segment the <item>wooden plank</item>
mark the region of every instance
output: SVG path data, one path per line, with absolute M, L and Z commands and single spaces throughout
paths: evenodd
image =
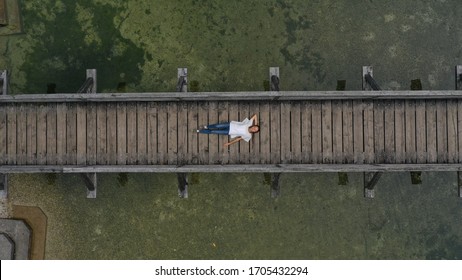
M 280 125 L 281 121 L 281 110 L 280 103 L 276 102 L 272 102 L 270 105 L 270 123 L 271 127 L 270 142 L 270 159 L 271 163 L 280 163 L 281 157 L 281 129 Z
M 457 108 L 457 100 L 447 100 L 447 125 L 448 133 L 448 163 L 454 163 L 458 162 L 458 136 L 457 132 L 458 119 L 457 113 L 458 115 Z
M 206 164 L 208 163 L 209 153 L 209 135 L 205 134 L 199 134 L 198 137 L 198 145 L 199 149 L 198 152 L 198 156 L 199 164 Z M 206 102 L 199 102 L 198 105 L 198 123 L 200 128 L 201 128 L 209 124 L 208 121 L 208 103 Z M 218 137 L 215 135 L 210 135 L 213 137 Z
M 406 142 L 406 133 L 405 110 L 405 105 L 404 100 L 395 100 L 395 157 L 395 163 L 405 163 L 406 156 L 405 152 Z M 415 128 L 413 126 L 408 128 L 412 129 L 411 130 Z
M 27 154 L 27 164 L 36 164 L 37 144 L 37 115 L 36 104 L 27 104 L 26 108 L 27 122 L 26 134 L 27 134 L 26 144 Z
M 281 163 L 286 164 L 292 162 L 291 153 L 291 129 L 292 131 L 291 122 L 291 103 L 286 101 L 287 102 L 281 102 L 280 106 L 281 106 L 280 134 L 281 140 Z
M 77 144 L 77 154 L 76 156 L 77 164 L 82 165 L 87 163 L 87 103 L 79 103 L 76 108 L 77 112 L 76 123 L 77 135 L 76 133 L 77 140 L 76 138 Z
M 117 104 L 113 103 L 108 103 L 107 106 L 107 164 L 113 165 L 117 164 L 117 139 L 118 141 L 117 132 Z
M 178 145 L 177 141 L 178 133 L 177 107 L 177 103 L 176 103 L 170 102 L 172 103 L 168 103 L 168 107 L 167 114 L 168 112 L 167 121 L 167 135 L 168 139 L 167 142 L 168 160 L 168 164 L 176 164 L 177 162 L 177 155 Z
M 116 106 L 116 120 L 117 131 L 116 135 L 117 141 L 117 165 L 125 165 L 127 162 L 127 108 L 125 102 L 118 102 Z M 154 162 L 149 162 L 150 165 Z M 157 126 L 157 122 L 155 125 Z M 150 103 L 149 102 L 148 107 Z
M 411 124 L 414 128 L 409 130 L 414 134 L 409 135 L 411 136 L 415 135 L 415 156 L 414 153 L 413 146 L 410 146 L 411 154 L 406 156 L 412 159 L 407 163 L 426 163 L 427 157 L 427 145 L 426 130 L 428 129 L 426 125 L 426 102 L 423 100 L 416 100 L 415 103 L 415 120 L 412 120 Z M 406 107 L 406 117 L 407 119 L 409 113 L 412 116 L 412 108 Z M 406 133 L 408 133 L 408 121 L 406 120 Z M 406 143 L 409 142 L 407 134 L 406 136 Z M 410 104 L 414 104 L 414 101 L 411 101 Z M 410 140 L 410 144 L 413 144 L 412 140 Z M 408 146 L 406 152 L 408 155 Z M 405 102 L 408 104 L 408 101 Z
M 362 100 L 354 100 L 353 103 L 353 141 L 354 159 L 354 163 L 359 164 L 364 163 L 364 132 L 363 111 L 364 105 Z
M 57 150 L 57 164 L 60 165 L 66 164 L 67 159 L 66 152 L 66 147 L 67 143 L 66 136 L 66 130 L 67 108 L 65 103 L 56 103 L 57 116 L 56 121 L 57 138 L 56 142 Z M 36 116 L 34 121 L 36 122 Z M 36 111 L 34 114 L 36 115 Z M 35 141 L 36 144 L 36 138 Z
M 158 104 L 154 102 L 149 102 L 147 105 L 147 114 L 148 136 L 148 142 L 147 146 L 148 152 L 148 164 L 157 164 L 158 160 L 157 141 L 157 112 Z M 119 154 L 124 152 L 124 148 L 122 146 Z M 118 136 L 122 138 L 122 135 Z M 126 154 L 126 148 L 125 151 Z
M 9 104 L 6 111 L 7 113 L 7 155 L 8 153 L 7 159 L 7 163 L 10 164 L 15 165 L 16 163 L 16 157 L 17 153 L 16 140 L 17 135 L 16 128 L 16 106 L 17 105 Z
M 436 128 L 437 138 L 437 159 L 438 163 L 446 163 L 448 158 L 448 145 L 447 140 L 448 142 L 447 119 L 447 107 L 446 100 L 437 100 L 436 103 L 437 124 Z
M 394 100 L 386 100 L 384 103 L 384 134 L 384 157 L 385 163 L 395 163 L 395 122 L 394 118 L 395 116 Z
M 158 135 L 157 140 L 158 146 L 159 164 L 168 164 L 168 146 L 167 142 L 168 140 L 167 133 L 168 129 L 167 110 L 166 103 L 159 103 L 158 112 L 158 124 L 157 131 Z
M 86 141 L 87 147 L 87 154 L 86 158 L 87 164 L 91 165 L 95 165 L 97 162 L 97 104 L 93 102 L 87 102 L 87 114 L 86 123 L 87 127 L 86 129 L 87 137 Z
M 311 163 L 322 163 L 322 144 L 323 140 L 322 127 L 322 106 L 321 101 L 313 101 L 312 104 L 312 159 Z
M 331 101 L 323 101 L 321 106 L 322 108 L 321 114 L 322 122 L 322 163 L 333 163 L 333 142 L 332 144 L 333 139 L 332 116 L 332 106 Z
M 136 106 L 137 106 L 137 164 L 147 164 L 147 112 L 146 103 L 138 102 Z M 175 116 L 172 116 L 172 121 L 173 121 L 172 126 L 176 127 L 176 113 Z M 176 144 L 176 138 L 168 143 L 174 145 Z M 172 141 L 175 140 L 175 142 Z M 175 156 L 176 158 L 176 153 Z
M 290 111 L 291 121 L 291 163 L 301 163 L 302 157 L 301 136 L 302 138 L 301 127 L 301 106 L 300 102 L 295 101 L 291 103 L 291 107 Z
M 76 158 L 77 144 L 76 140 L 77 126 L 76 121 L 77 123 L 77 110 L 76 108 L 77 104 L 73 103 L 67 103 L 66 118 L 66 164 L 76 164 Z M 40 140 L 39 131 L 39 126 L 38 128 L 38 144 Z M 40 120 L 38 117 L 37 121 L 38 125 L 40 124 Z M 38 153 L 39 151 L 39 143 L 38 146 Z
M 8 128 L 7 123 L 7 104 L 0 104 L 0 165 L 6 164 L 7 162 L 7 132 Z
M 46 163 L 47 136 L 46 134 L 47 132 L 47 111 L 48 107 L 47 107 L 46 103 L 42 103 L 38 106 L 37 111 L 37 164 L 41 165 L 45 165 Z
M 56 164 L 57 160 L 57 117 L 56 104 L 52 103 L 47 103 L 47 115 L 46 119 L 47 125 L 46 123 L 47 131 L 47 153 L 46 151 L 47 164 L 51 165 L 52 164 Z
M 384 163 L 385 157 L 385 128 L 384 123 L 385 125 L 384 112 L 384 101 L 374 101 L 374 147 L 375 163 Z
M 27 152 L 27 147 L 26 149 L 27 141 L 27 118 L 25 106 L 24 104 L 18 104 L 17 109 L 17 164 L 20 165 L 26 164 Z
M 426 148 L 425 139 L 425 104 L 416 104 L 416 101 L 412 100 L 405 100 L 404 103 L 405 131 L 405 163 L 417 163 L 418 157 L 424 161 L 426 160 L 425 155 Z M 417 121 L 421 126 L 423 123 L 423 127 L 418 128 Z M 422 116 L 422 112 L 423 114 L 423 119 Z
M 181 165 L 183 164 L 187 164 L 187 160 L 188 158 L 187 154 L 188 142 L 188 135 L 192 134 L 196 134 L 196 132 L 188 130 L 188 104 L 185 102 L 179 102 L 178 105 L 178 144 L 177 159 L 177 163 Z
M 98 103 L 97 106 L 97 143 L 97 164 L 107 164 L 107 103 Z
M 195 131 L 199 128 L 198 119 L 198 106 L 197 102 L 188 102 L 188 162 L 192 164 L 197 164 L 199 155 L 198 154 L 198 140 L 199 134 Z
M 302 155 L 301 162 L 304 163 L 312 163 L 312 157 L 313 159 L 312 150 L 312 103 L 308 101 L 302 101 L 300 106 L 301 116 L 301 151 Z
M 354 146 L 353 135 L 354 137 L 353 128 L 354 130 L 353 123 L 353 103 L 351 100 L 343 101 L 343 158 L 342 163 L 354 163 Z
M 369 100 L 364 100 L 364 112 L 363 114 L 364 118 L 363 122 L 364 126 L 364 163 L 374 163 L 375 159 L 374 142 L 375 144 L 374 133 L 374 102 Z
M 436 100 L 427 100 L 426 103 L 426 131 L 427 153 L 427 163 L 437 163 L 437 132 L 436 128 L 437 124 L 436 115 Z
M 239 145 L 239 162 L 242 164 L 249 163 L 250 155 L 250 148 L 251 142 L 248 143 L 243 140 L 238 142 L 238 144 L 233 144 L 235 145 Z M 242 121 L 246 118 L 249 118 L 250 113 L 250 109 L 249 102 L 239 102 L 239 119 L 236 121 Z
M 137 158 L 137 123 L 136 106 L 136 102 L 126 102 L 127 110 L 126 108 L 127 120 L 127 125 L 126 127 L 127 137 L 126 141 L 127 145 L 127 164 L 136 164 Z M 166 115 L 163 120 L 166 125 Z M 166 145 L 165 140 L 163 145 Z M 163 150 L 164 151 L 167 149 Z
M 332 107 L 332 163 L 342 163 L 343 157 L 343 105 L 341 100 L 334 100 L 331 105 Z
M 259 132 L 260 142 L 260 149 L 258 159 L 259 157 L 259 163 L 266 164 L 270 163 L 270 139 L 271 135 L 270 116 L 270 103 L 266 101 L 260 103 L 259 117 L 260 133 Z
M 227 164 L 229 161 L 229 148 L 224 146 L 224 144 L 228 142 L 228 137 L 223 136 L 219 136 L 221 137 L 218 137 L 218 145 L 219 150 L 218 154 L 219 160 L 218 158 L 218 163 L 223 164 Z M 218 122 L 221 123 L 229 122 L 229 113 L 228 102 L 224 101 L 222 102 L 218 102 Z
M 226 136 L 216 135 L 214 135 L 209 137 L 209 164 L 213 164 L 218 163 L 219 138 L 226 138 Z M 218 119 L 218 103 L 213 101 L 208 103 L 209 110 L 208 111 L 208 123 L 210 124 L 214 124 L 219 122 Z

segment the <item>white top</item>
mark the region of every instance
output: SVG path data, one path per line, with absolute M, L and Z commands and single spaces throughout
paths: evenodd
M 251 125 L 252 127 L 253 122 L 247 118 L 245 118 L 242 122 L 232 121 L 231 120 L 230 125 L 229 134 L 231 138 L 240 137 L 247 142 L 249 142 L 252 137 L 252 132 L 251 134 L 248 130 Z

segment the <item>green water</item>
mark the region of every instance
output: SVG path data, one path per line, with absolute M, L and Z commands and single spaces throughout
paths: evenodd
M 338 80 L 346 80 L 346 90 L 361 89 L 361 66 L 373 65 L 375 78 L 383 89 L 410 89 L 412 79 L 421 79 L 423 89 L 454 89 L 454 65 L 462 63 L 462 28 L 460 22 L 462 4 L 459 0 L 417 1 L 337 1 L 272 1 L 149 1 L 143 0 L 43 1 L 21 1 L 24 34 L 0 37 L 0 68 L 11 70 L 11 90 L 13 94 L 46 92 L 47 84 L 55 83 L 57 92 L 75 92 L 84 80 L 86 68 L 98 68 L 98 92 L 114 92 L 122 82 L 126 91 L 175 91 L 177 67 L 188 67 L 189 78 L 196 81 L 198 90 L 215 91 L 263 90 L 270 66 L 280 66 L 282 90 L 334 90 Z M 364 200 L 362 174 L 348 174 L 348 181 L 343 174 L 340 186 L 337 174 L 285 174 L 281 176 L 281 197 L 271 200 L 268 182 L 262 174 L 194 174 L 190 187 L 190 198 L 183 200 L 177 197 L 177 180 L 174 174 L 108 174 L 99 176 L 97 199 L 86 199 L 82 180 L 76 175 L 12 175 L 10 181 L 10 199 L 15 204 L 40 206 L 48 217 L 46 259 L 407 259 L 462 259 L 462 202 L 457 196 L 456 173 L 422 173 L 422 185 L 412 185 L 410 175 L 406 173 L 385 174 L 378 183 L 375 200 Z

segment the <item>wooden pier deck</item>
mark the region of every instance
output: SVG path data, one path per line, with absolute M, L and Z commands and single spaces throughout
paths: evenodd
M 213 172 L 282 172 L 337 171 L 462 170 L 462 91 L 352 91 L 348 92 L 260 92 L 216 93 L 138 93 L 116 94 L 72 94 L 0 96 L 0 173 L 31 172 L 188 172 L 192 171 Z M 259 116 L 261 131 L 248 143 L 242 141 L 227 148 L 222 146 L 229 139 L 224 136 L 196 134 L 196 129 L 201 125 L 232 120 L 241 120 L 255 113 Z

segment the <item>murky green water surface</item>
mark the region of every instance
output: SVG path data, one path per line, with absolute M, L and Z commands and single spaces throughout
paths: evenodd
M 57 92 L 75 92 L 85 78 L 85 68 L 98 68 L 98 91 L 113 92 L 121 82 L 128 92 L 175 91 L 177 67 L 188 67 L 190 79 L 199 82 L 199 90 L 212 91 L 262 90 L 270 66 L 279 66 L 281 70 L 281 88 L 285 90 L 334 90 L 338 80 L 347 80 L 346 90 L 356 90 L 361 88 L 361 66 L 373 65 L 375 78 L 384 89 L 408 90 L 412 79 L 421 79 L 424 89 L 454 89 L 454 65 L 462 63 L 462 29 L 459 21 L 462 14 L 462 4 L 459 0 L 381 1 L 318 1 L 199 1 L 119 1 L 99 0 L 91 1 L 21 1 L 24 34 L 0 37 L 0 68 L 11 70 L 11 90 L 13 94 L 47 92 L 47 84 L 56 84 Z M 422 185 L 412 185 L 410 175 L 406 173 L 385 174 L 378 182 L 375 200 L 364 200 L 362 174 L 349 174 L 347 185 L 338 185 L 337 173 L 327 174 L 285 174 L 281 176 L 282 193 L 278 199 L 270 199 L 269 186 L 262 174 L 195 174 L 190 185 L 190 199 L 182 200 L 177 197 L 175 174 L 106 174 L 99 177 L 97 199 L 87 199 L 81 178 L 74 175 L 12 175 L 10 197 L 15 204 L 40 206 L 48 216 L 48 233 L 46 257 L 50 259 L 406 259 L 462 259 L 462 201 L 458 198 L 456 173 L 422 173 Z

